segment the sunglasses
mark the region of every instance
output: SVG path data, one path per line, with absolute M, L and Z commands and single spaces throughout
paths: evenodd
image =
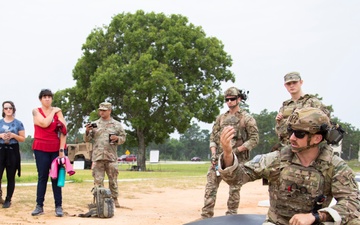
M 13 110 L 13 107 L 5 107 L 2 109 L 7 110 Z
M 304 138 L 306 134 L 309 134 L 309 132 L 300 130 L 294 130 L 290 128 L 288 128 L 288 133 L 290 137 L 293 133 L 295 137 L 299 139 L 300 139 Z
M 234 101 L 238 98 L 235 97 L 233 98 L 225 98 L 225 102 L 232 101 Z

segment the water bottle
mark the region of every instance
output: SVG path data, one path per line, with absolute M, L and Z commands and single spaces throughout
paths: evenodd
M 58 174 L 58 179 L 57 186 L 60 187 L 64 187 L 65 181 L 65 176 L 66 172 L 64 167 L 63 165 L 59 165 Z

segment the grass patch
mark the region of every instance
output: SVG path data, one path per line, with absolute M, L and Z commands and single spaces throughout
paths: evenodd
M 356 159 L 348 161 L 347 160 L 348 165 L 355 171 L 353 172 L 360 172 L 360 162 Z
M 118 180 L 137 179 L 141 180 L 148 179 L 157 180 L 157 186 L 165 185 L 168 178 L 172 179 L 177 178 L 179 181 L 179 185 L 184 185 L 186 184 L 181 184 L 181 180 L 185 180 L 189 181 L 189 178 L 192 177 L 195 179 L 201 177 L 205 177 L 210 163 L 199 163 L 185 164 L 185 161 L 184 164 L 155 164 L 147 165 L 147 171 L 130 171 L 132 164 L 119 164 L 119 173 Z M 16 177 L 16 183 L 37 183 L 37 172 L 35 163 L 23 163 L 21 166 L 21 177 Z M 93 179 L 91 170 L 87 169 L 88 170 L 76 170 L 75 175 L 71 176 L 66 175 L 66 181 L 71 181 L 75 183 L 81 183 L 85 181 L 92 181 Z M 3 184 L 7 182 L 5 174 L 2 180 Z M 160 180 L 164 180 L 164 182 L 160 182 Z
M 188 188 L 188 185 L 203 183 L 203 179 L 206 175 L 210 162 L 202 163 L 198 163 L 186 164 L 184 161 L 184 164 L 147 164 L 147 171 L 130 171 L 132 164 L 119 164 L 119 175 L 118 177 L 119 181 L 136 180 L 131 182 L 137 182 L 136 179 L 139 179 L 139 184 L 144 185 L 144 183 L 158 187 L 168 186 L 171 182 L 173 186 L 182 189 Z M 23 163 L 21 170 L 21 177 L 16 177 L 16 183 L 37 183 L 37 172 L 35 163 Z M 76 174 L 72 176 L 66 176 L 66 180 L 76 183 L 80 183 L 93 180 L 92 171 L 88 169 L 89 170 L 76 170 Z M 352 161 L 347 161 L 348 165 L 356 172 L 360 172 L 360 162 L 357 160 L 350 160 Z M 6 175 L 3 175 L 2 183 L 7 183 Z M 174 183 L 174 178 L 176 178 L 176 182 Z M 142 181 L 146 180 L 146 182 Z

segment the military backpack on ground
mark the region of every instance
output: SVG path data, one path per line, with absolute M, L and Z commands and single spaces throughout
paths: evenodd
M 93 203 L 89 205 L 89 212 L 84 214 L 79 214 L 80 217 L 93 217 L 106 218 L 110 218 L 114 216 L 114 201 L 111 196 L 111 192 L 110 189 L 102 187 L 95 187 L 92 189 L 93 197 Z

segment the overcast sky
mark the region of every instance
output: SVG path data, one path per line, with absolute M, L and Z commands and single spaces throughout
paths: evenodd
M 149 12 L 163 13 L 167 15 L 178 14 L 185 16 L 196 26 L 201 26 L 206 34 L 218 38 L 225 45 L 225 51 L 233 58 L 233 65 L 230 69 L 236 74 L 236 83 L 223 83 L 223 90 L 231 86 L 236 86 L 250 91 L 248 102 L 251 112 L 258 113 L 264 109 L 271 111 L 277 111 L 284 100 L 288 99 L 289 95 L 283 85 L 283 76 L 290 71 L 299 71 L 304 81 L 303 90 L 307 93 L 320 94 L 325 104 L 334 106 L 334 116 L 360 129 L 360 110 L 358 97 L 360 62 L 360 1 L 355 0 L 333 1 L 335 0 L 280 1 L 256 0 L 252 1 L 232 0 L 219 1 L 209 0 L 158 0 L 128 1 L 112 0 L 15 0 L 0 2 L 0 70 L 1 78 L 0 101 L 13 100 L 17 108 L 16 117 L 24 123 L 27 135 L 33 135 L 32 109 L 39 106 L 38 94 L 42 88 L 50 88 L 55 92 L 75 85 L 72 75 L 73 68 L 82 54 L 81 48 L 92 29 L 109 24 L 114 15 L 125 12 L 133 13 L 140 9 Z M 211 129 L 211 125 L 201 124 L 202 129 Z M 222 107 L 221 112 L 227 110 Z

